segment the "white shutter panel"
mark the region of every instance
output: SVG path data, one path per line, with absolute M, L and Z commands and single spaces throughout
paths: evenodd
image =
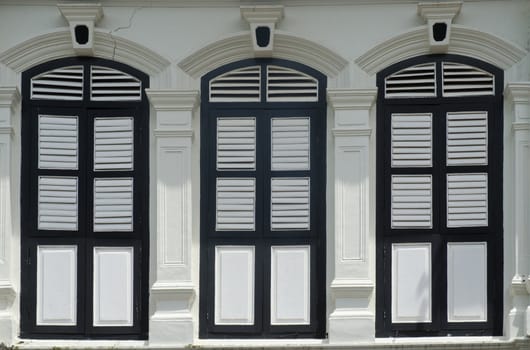
M 133 131 L 134 125 L 132 117 L 118 118 L 101 118 L 97 117 L 94 122 L 94 170 L 98 171 L 121 170 L 133 170 Z
M 436 76 L 435 63 L 426 63 L 417 65 L 403 69 L 385 78 L 385 97 L 388 98 L 413 97 L 436 97 Z
M 69 66 L 55 69 L 38 75 L 31 79 L 31 99 L 50 100 L 82 100 L 83 96 L 83 66 Z
M 39 169 L 65 169 L 76 170 L 78 167 L 78 116 L 61 116 L 39 115 L 39 128 L 38 165 Z
M 426 114 L 392 114 L 391 127 L 392 167 L 432 167 L 432 113 Z
M 38 229 L 43 230 L 61 230 L 76 231 L 78 223 L 78 181 L 76 177 L 58 177 L 40 176 L 38 179 Z
M 216 231 L 228 230 L 251 231 L 255 231 L 255 213 L 256 191 L 255 178 L 217 178 L 216 195 Z
M 90 91 L 91 101 L 137 101 L 141 100 L 142 85 L 140 80 L 128 74 L 112 68 L 96 66 L 92 66 L 91 69 Z
M 310 121 L 308 117 L 302 118 L 271 118 L 271 170 L 277 171 L 280 170 L 309 170 L 310 166 Z
M 392 228 L 432 228 L 432 179 L 431 175 L 392 175 L 391 204 L 391 224 Z
M 217 118 L 217 170 L 255 170 L 256 164 L 256 119 L 252 117 L 244 118 L 224 118 Z
M 464 174 L 447 174 L 447 227 L 454 227 L 488 226 L 488 199 L 487 174 L 483 173 L 473 174 L 466 173 Z
M 94 178 L 94 223 L 93 228 L 95 232 L 106 231 L 133 231 L 133 178 Z
M 275 66 L 267 66 L 267 102 L 313 102 L 318 101 L 318 80 L 306 74 L 290 68 Z
M 271 178 L 271 230 L 309 230 L 310 226 L 310 178 Z
M 468 96 L 489 95 L 494 95 L 494 77 L 492 74 L 472 66 L 459 63 L 444 62 L 442 63 L 443 73 L 443 96 L 446 97 Z
M 447 165 L 487 165 L 487 112 L 453 112 L 447 114 Z
M 209 94 L 210 102 L 260 102 L 260 66 L 253 66 L 238 69 L 225 73 L 215 78 L 210 81 Z

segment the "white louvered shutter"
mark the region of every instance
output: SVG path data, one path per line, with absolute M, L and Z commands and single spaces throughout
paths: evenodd
M 443 76 L 443 96 L 446 97 L 470 96 L 487 95 L 494 95 L 494 76 L 490 73 L 471 66 L 459 63 L 447 62 L 442 62 Z
M 76 231 L 78 224 L 78 181 L 76 177 L 65 177 L 39 176 L 38 181 L 38 229 L 43 230 L 59 230 Z
M 140 101 L 141 99 L 142 85 L 140 80 L 128 74 L 112 68 L 96 66 L 92 66 L 90 74 L 90 95 L 92 101 Z
M 38 165 L 39 169 L 55 169 L 74 170 L 78 169 L 78 116 L 61 116 L 39 115 L 38 121 L 39 125 L 38 138 Z
M 93 228 L 95 232 L 108 231 L 133 231 L 133 178 L 94 178 L 94 221 Z
M 255 170 L 256 166 L 256 120 L 254 117 L 242 118 L 231 118 L 223 117 L 217 119 L 217 170 Z
M 447 227 L 454 227 L 488 226 L 488 199 L 487 174 L 483 173 L 469 174 L 471 173 L 464 173 L 460 174 L 447 174 Z
M 488 119 L 487 112 L 452 112 L 447 114 L 447 165 L 487 165 L 487 137 L 488 133 L 487 126 Z
M 385 97 L 388 98 L 415 97 L 436 97 L 436 74 L 435 63 L 425 63 L 406 68 L 395 73 L 389 76 L 385 79 Z
M 272 151 L 271 158 L 271 169 L 275 171 L 286 170 L 309 170 L 310 166 L 310 119 L 306 117 L 302 118 L 271 118 L 271 147 Z
M 260 66 L 253 66 L 238 69 L 225 73 L 211 80 L 209 88 L 209 96 L 210 102 L 260 102 L 260 84 L 261 70 Z
M 392 114 L 391 127 L 391 153 L 392 167 L 432 167 L 432 113 L 426 113 L 424 114 Z
M 256 182 L 254 178 L 217 178 L 216 185 L 216 231 L 230 230 L 245 231 L 255 231 L 255 214 L 256 192 Z
M 271 230 L 309 230 L 310 226 L 310 178 L 271 178 Z
M 432 228 L 432 179 L 431 175 L 393 175 L 391 187 L 391 224 L 392 228 Z
M 276 66 L 272 66 L 267 66 L 267 101 L 272 102 L 313 102 L 318 101 L 318 80 L 306 74 L 290 68 Z
M 55 69 L 38 75 L 31 79 L 31 99 L 44 100 L 82 100 L 83 96 L 83 66 L 69 66 Z
M 116 118 L 101 118 L 99 117 L 94 119 L 94 170 L 99 171 L 122 170 L 133 170 L 134 146 L 134 121 L 132 117 Z

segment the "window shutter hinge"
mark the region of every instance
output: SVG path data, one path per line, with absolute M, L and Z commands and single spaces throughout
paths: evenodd
M 206 320 L 209 320 L 209 312 L 207 312 L 206 315 Z
M 385 311 L 383 311 L 383 318 L 386 319 L 387 319 L 387 312 Z
M 25 262 L 27 265 L 31 265 L 31 257 L 30 250 L 28 247 L 27 251 L 27 255 L 25 261 Z

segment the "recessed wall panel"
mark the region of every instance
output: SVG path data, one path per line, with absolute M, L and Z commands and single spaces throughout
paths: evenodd
M 250 325 L 254 324 L 254 308 L 255 250 L 254 246 L 215 246 L 215 325 Z

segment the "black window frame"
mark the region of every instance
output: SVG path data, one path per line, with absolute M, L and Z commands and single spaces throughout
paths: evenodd
M 223 66 L 203 76 L 201 83 L 202 96 L 206 96 L 209 91 L 209 82 L 217 76 L 235 69 L 259 65 L 261 69 L 260 83 L 261 89 L 260 102 L 209 102 L 208 96 L 201 101 L 201 175 L 200 218 L 201 226 L 199 318 L 199 338 L 325 338 L 326 286 L 326 149 L 326 77 L 314 69 L 291 61 L 280 59 L 261 58 L 240 61 Z M 235 245 L 255 245 L 255 293 L 254 326 L 237 325 L 214 325 L 214 257 L 216 244 Z M 311 307 L 310 325 L 293 325 L 279 326 L 267 325 L 270 317 L 270 252 L 271 245 L 290 245 L 310 245 L 311 257 L 310 263 L 311 283 L 310 303 Z M 270 231 L 268 224 L 263 228 L 270 210 L 270 179 L 276 174 L 286 176 L 292 175 L 311 176 L 311 201 L 310 214 L 311 228 L 309 234 L 305 232 L 289 231 L 289 238 L 285 237 L 287 231 Z M 309 116 L 311 121 L 311 166 L 309 171 L 270 171 L 270 133 L 270 119 L 276 116 L 270 112 L 281 113 L 277 117 L 290 116 L 302 117 Z M 215 180 L 218 174 L 224 174 L 228 177 L 256 177 L 256 183 L 255 232 L 215 231 L 215 194 Z M 256 117 L 256 171 L 217 171 L 216 166 L 216 117 L 233 116 Z M 269 64 L 294 69 L 309 75 L 318 80 L 318 102 L 266 102 L 266 68 Z M 266 236 L 259 233 L 264 231 L 269 232 Z M 262 182 L 264 186 L 258 186 L 258 181 Z M 263 202 L 259 202 L 259 197 L 264 198 Z M 242 234 L 245 238 L 235 237 Z M 266 160 L 260 163 L 260 159 Z
M 376 282 L 378 287 L 376 291 L 376 337 L 427 336 L 467 336 L 502 335 L 503 295 L 503 128 L 503 71 L 495 66 L 469 57 L 447 54 L 440 54 L 417 57 L 400 62 L 377 73 L 378 97 L 377 101 L 376 182 Z M 432 323 L 392 324 L 391 313 L 391 244 L 402 242 L 431 242 L 432 294 Z M 487 322 L 447 322 L 447 242 L 480 242 L 487 241 Z M 390 117 L 393 112 L 404 113 L 433 112 L 433 165 L 429 168 L 391 168 L 391 154 Z M 433 183 L 432 213 L 433 224 L 431 229 L 390 229 L 390 183 L 392 174 L 431 174 Z M 446 228 L 446 176 L 450 173 L 465 173 L 485 171 L 488 175 L 488 227 Z M 460 111 L 488 111 L 488 164 L 484 166 L 446 166 L 446 112 Z M 455 97 L 442 97 L 441 62 L 452 62 L 466 64 L 491 73 L 494 77 L 494 95 Z M 385 78 L 402 69 L 415 65 L 430 62 L 436 62 L 436 97 L 396 98 L 385 98 Z
M 21 274 L 20 338 L 49 339 L 109 339 L 142 340 L 148 339 L 149 259 L 149 105 L 145 90 L 149 85 L 149 75 L 124 64 L 100 58 L 86 57 L 72 57 L 50 61 L 32 68 L 22 73 L 22 100 L 21 143 L 22 147 L 21 176 Z M 36 326 L 36 278 L 37 248 L 38 244 L 77 245 L 77 326 Z M 134 247 L 133 264 L 134 278 L 133 285 L 133 325 L 129 327 L 121 326 L 92 326 L 93 268 L 93 249 L 97 246 L 107 247 L 114 246 Z M 37 178 L 41 175 L 78 176 L 78 231 L 37 230 Z M 78 115 L 78 170 L 39 170 L 37 162 L 38 132 L 38 117 L 41 111 L 54 115 Z M 93 232 L 93 193 L 91 184 L 96 176 L 101 177 L 134 177 L 133 208 L 133 232 Z M 134 117 L 134 168 L 130 171 L 93 171 L 93 122 L 96 117 L 117 117 L 126 115 Z M 31 78 L 54 69 L 75 65 L 83 65 L 83 98 L 78 101 L 31 99 Z M 91 65 L 116 69 L 131 75 L 141 81 L 141 99 L 137 101 L 90 101 L 90 69 Z

